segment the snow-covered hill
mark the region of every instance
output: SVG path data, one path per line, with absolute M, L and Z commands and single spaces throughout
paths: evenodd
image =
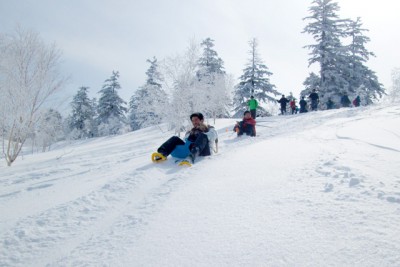
M 216 126 L 220 136 L 219 153 L 200 160 L 191 168 L 177 167 L 172 160 L 159 164 L 150 163 L 150 154 L 173 133 L 162 132 L 159 127 L 148 128 L 121 136 L 93 139 L 79 142 L 41 154 L 18 159 L 12 167 L 0 166 L 0 266 L 400 266 L 400 106 L 386 107 L 376 106 L 367 108 L 333 110 L 288 116 L 278 116 L 258 119 L 257 138 L 236 138 L 232 130 L 234 120 L 218 120 Z

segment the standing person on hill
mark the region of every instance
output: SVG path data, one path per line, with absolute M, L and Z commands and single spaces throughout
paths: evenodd
M 242 136 L 244 133 L 249 136 L 255 137 L 256 135 L 256 128 L 255 130 L 256 121 L 252 118 L 250 113 L 249 111 L 245 111 L 244 114 L 242 121 L 236 123 L 236 124 L 233 130 L 236 132 L 237 132 L 237 136 Z
M 289 104 L 291 109 L 291 114 L 297 114 L 297 111 L 295 98 L 292 98 L 292 99 Z
M 351 102 L 346 92 L 345 92 L 341 98 L 341 103 L 342 107 L 349 107 L 351 103 Z
M 312 111 L 316 111 L 318 107 L 319 100 L 319 96 L 317 92 L 316 93 L 316 89 L 313 89 L 311 95 L 310 93 L 309 97 L 311 100 L 311 109 Z
M 258 103 L 256 99 L 255 100 L 253 95 L 252 95 L 250 100 L 248 100 L 247 104 L 248 104 L 252 119 L 256 119 L 256 110 L 258 106 Z
M 278 103 L 280 103 L 281 109 L 281 115 L 287 114 L 286 113 L 286 106 L 289 101 L 285 96 L 286 95 L 282 95 L 281 99 L 277 100 Z
M 186 133 L 184 140 L 181 139 L 177 136 L 173 136 L 166 141 L 158 148 L 157 153 L 152 153 L 152 158 L 153 162 L 165 161 L 170 153 L 173 157 L 180 158 L 185 158 L 189 156 L 193 164 L 197 156 L 207 156 L 211 155 L 211 150 L 210 146 L 213 142 L 217 142 L 218 138 L 217 132 L 215 131 L 214 127 L 204 124 L 204 116 L 200 113 L 194 113 L 190 115 L 190 119 L 193 125 L 192 129 Z
M 308 112 L 307 107 L 307 103 L 304 96 L 302 96 L 300 102 L 299 101 L 300 107 L 300 111 L 298 112 L 303 113 Z
M 356 107 L 359 107 L 360 105 L 360 100 L 361 102 L 360 97 L 361 96 L 357 96 L 353 101 L 353 105 Z

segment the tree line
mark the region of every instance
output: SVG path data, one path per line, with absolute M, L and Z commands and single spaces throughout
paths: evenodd
M 329 99 L 337 103 L 344 94 L 351 96 L 360 96 L 364 104 L 369 104 L 382 97 L 385 91 L 375 72 L 369 69 L 366 64 L 370 57 L 375 56 L 373 52 L 368 51 L 365 46 L 371 39 L 364 34 L 369 30 L 363 28 L 361 17 L 354 20 L 341 18 L 338 14 L 340 8 L 338 4 L 332 0 L 314 0 L 309 10 L 310 16 L 303 19 L 309 22 L 304 29 L 303 33 L 311 34 L 316 43 L 305 46 L 309 51 L 309 66 L 315 64 L 319 65 L 319 74 L 311 72 L 303 84 L 306 89 L 301 93 L 305 95 L 314 89 L 318 91 L 324 103 Z
M 175 129 L 177 134 L 186 126 L 188 114 L 201 110 L 208 118 L 231 117 L 240 117 L 247 108 L 247 100 L 252 96 L 261 103 L 276 103 L 276 96 L 281 94 L 270 80 L 273 74 L 264 63 L 258 52 L 258 43 L 255 38 L 249 41 L 248 60 L 237 83 L 225 72 L 224 62 L 217 53 L 213 39 L 207 38 L 200 43 L 190 42 L 187 48 L 182 54 L 159 61 L 156 57 L 147 60 L 149 66 L 146 72 L 146 81 L 133 94 L 127 103 L 117 93 L 121 88 L 118 71 L 114 71 L 98 92 L 99 98 L 89 99 L 89 86 L 83 86 L 78 89 L 71 103 L 71 113 L 64 119 L 56 109 L 47 109 L 43 106 L 52 94 L 61 89 L 66 80 L 58 71 L 61 54 L 55 45 L 47 45 L 42 41 L 37 33 L 17 27 L 15 34 L 0 34 L 0 78 L 2 155 L 9 166 L 13 163 L 28 140 L 32 146 L 40 147 L 44 151 L 50 148 L 51 143 L 64 139 L 79 139 L 119 134 L 166 122 L 170 129 Z M 332 0 L 314 0 L 309 9 L 310 15 L 303 19 L 308 22 L 302 33 L 311 34 L 316 43 L 305 46 L 309 53 L 309 66 L 315 64 L 319 66 L 319 73 L 310 73 L 303 83 L 305 89 L 300 94 L 306 97 L 314 88 L 318 91 L 323 101 L 329 98 L 338 100 L 344 93 L 361 96 L 365 104 L 371 104 L 386 94 L 375 73 L 365 65 L 374 54 L 364 47 L 370 40 L 365 34 L 360 17 L 354 20 L 340 18 L 338 14 L 340 9 L 337 3 Z M 399 71 L 393 73 L 393 88 L 399 88 Z M 260 105 L 259 115 L 268 115 L 267 111 Z

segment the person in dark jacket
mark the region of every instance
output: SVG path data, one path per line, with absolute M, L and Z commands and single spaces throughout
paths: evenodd
M 335 105 L 331 98 L 329 97 L 327 102 L 326 103 L 327 108 L 328 110 L 333 109 Z
M 360 96 L 358 96 L 353 100 L 353 104 L 355 107 L 359 107 L 360 105 L 361 99 L 360 101 Z
M 319 100 L 319 96 L 317 92 L 316 93 L 316 89 L 313 89 L 311 95 L 310 93 L 309 97 L 311 101 L 311 109 L 312 111 L 316 111 L 318 107 Z
M 348 93 L 344 93 L 342 97 L 341 98 L 341 103 L 342 107 L 349 107 L 351 103 L 351 102 L 347 94 Z
M 299 100 L 300 109 L 299 113 L 303 113 L 308 112 L 307 109 L 307 103 L 304 98 L 304 96 L 302 96 L 300 102 Z
M 244 134 L 254 137 L 256 136 L 256 130 L 255 128 L 256 122 L 252 117 L 250 112 L 249 111 L 245 111 L 244 114 L 242 121 L 236 123 L 236 124 L 233 130 L 236 132 L 237 132 L 237 136 L 241 136 Z
M 280 103 L 281 109 L 281 113 L 283 116 L 286 112 L 286 106 L 288 102 L 289 104 L 289 101 L 286 97 L 285 99 L 285 95 L 282 95 L 281 99 L 277 100 L 278 103 Z
M 154 162 L 166 160 L 166 159 L 170 154 L 174 157 L 179 158 L 185 158 L 190 156 L 193 163 L 197 156 L 207 156 L 211 155 L 210 144 L 213 144 L 218 138 L 217 133 L 214 128 L 214 127 L 204 124 L 204 116 L 200 113 L 194 113 L 190 115 L 190 119 L 193 125 L 192 129 L 186 133 L 184 140 L 181 139 L 177 136 L 173 136 L 165 142 L 157 149 L 157 153 L 153 153 L 152 158 Z

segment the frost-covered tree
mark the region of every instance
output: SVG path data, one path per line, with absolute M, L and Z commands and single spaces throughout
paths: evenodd
M 119 76 L 119 72 L 113 71 L 112 75 L 109 79 L 105 80 L 103 87 L 99 92 L 101 95 L 98 101 L 97 111 L 98 115 L 97 119 L 99 127 L 98 126 L 99 135 L 105 136 L 103 135 L 117 134 L 122 132 L 125 128 L 126 121 L 125 114 L 127 112 L 127 108 L 123 105 L 126 105 L 126 102 L 119 97 L 117 90 L 119 90 L 121 87 L 118 81 Z
M 317 91 L 321 90 L 320 89 L 320 83 L 321 85 L 320 77 L 316 74 L 313 72 L 312 71 L 303 83 L 304 87 L 305 85 L 305 89 L 301 91 L 300 96 L 300 97 L 303 96 L 305 97 L 309 95 L 314 89 Z
M 16 159 L 28 137 L 32 135 L 41 115 L 40 110 L 44 106 L 51 95 L 60 90 L 65 82 L 65 80 L 59 73 L 59 69 L 61 53 L 54 45 L 47 45 L 43 42 L 38 33 L 17 27 L 15 34 L 9 35 L 4 34 L 0 35 L 0 97 L 1 101 L 0 110 L 0 125 L 3 142 L 2 143 L 2 151 L 9 167 Z
M 320 68 L 320 95 L 323 102 L 329 97 L 335 101 L 339 101 L 340 97 L 345 93 L 352 97 L 359 95 L 366 105 L 384 94 L 384 90 L 375 73 L 368 68 L 365 64 L 373 54 L 366 49 L 365 44 L 371 40 L 362 33 L 368 30 L 362 28 L 361 18 L 359 18 L 355 21 L 348 19 L 340 19 L 337 13 L 340 10 L 339 5 L 331 0 L 314 0 L 310 9 L 311 16 L 304 18 L 311 21 L 305 28 L 303 32 L 309 33 L 313 36 L 317 44 L 305 46 L 312 51 L 310 53 L 309 65 L 319 62 Z M 342 43 L 349 41 L 347 46 Z
M 191 113 L 199 111 L 196 104 L 198 96 L 201 94 L 201 90 L 198 90 L 199 81 L 196 74 L 199 67 L 198 63 L 200 56 L 200 49 L 199 45 L 195 40 L 191 40 L 187 49 L 183 54 L 166 58 L 164 65 L 165 79 L 165 85 L 171 92 L 171 102 L 167 111 L 168 115 L 167 121 L 169 122 L 171 128 L 175 129 L 175 133 L 180 133 L 183 128 L 188 124 L 188 118 Z
M 213 82 L 213 76 L 220 74 L 224 75 L 225 73 L 223 65 L 224 64 L 223 60 L 219 57 L 217 52 L 213 49 L 214 45 L 214 40 L 210 38 L 206 38 L 201 44 L 203 51 L 198 61 L 199 69 L 197 72 L 198 79 L 201 80 L 206 77 L 208 77 L 209 82 Z
M 88 87 L 79 87 L 77 94 L 73 97 L 73 101 L 71 103 L 72 109 L 72 113 L 69 119 L 69 124 L 70 130 L 74 139 L 89 138 L 95 136 L 97 132 L 96 115 L 96 104 L 95 100 L 89 99 L 88 94 Z
M 267 67 L 263 62 L 261 58 L 258 53 L 257 48 L 258 44 L 255 38 L 249 42 L 250 48 L 249 52 L 250 56 L 249 61 L 246 66 L 240 79 L 240 83 L 235 86 L 234 93 L 233 105 L 235 113 L 235 117 L 242 116 L 243 112 L 247 109 L 247 102 L 250 98 L 252 94 L 256 100 L 260 102 L 262 101 L 265 102 L 269 101 L 272 102 L 276 102 L 275 96 L 281 94 L 275 89 L 275 85 L 271 84 L 269 78 L 273 73 L 269 71 Z
M 34 138 L 34 144 L 42 149 L 42 152 L 45 152 L 46 150 L 50 150 L 51 145 L 60 140 L 64 137 L 63 128 L 63 123 L 61 114 L 57 111 L 53 109 L 49 109 L 45 111 L 38 122 L 35 133 Z
M 379 82 L 376 74 L 365 65 L 371 56 L 375 56 L 373 52 L 369 52 L 364 45 L 370 41 L 369 37 L 365 36 L 363 32 L 368 31 L 362 28 L 362 23 L 360 17 L 355 21 L 349 21 L 348 26 L 347 34 L 350 38 L 350 43 L 347 48 L 349 66 L 346 78 L 348 80 L 349 86 L 348 94 L 359 95 L 364 104 L 372 103 L 373 100 L 379 98 L 384 94 L 384 90 L 382 86 Z
M 202 80 L 199 85 L 199 92 L 204 92 L 198 97 L 198 101 L 194 104 L 197 110 L 202 110 L 207 117 L 208 118 L 213 118 L 215 124 L 216 117 L 228 117 L 231 115 L 229 113 L 231 101 L 231 93 L 233 86 L 233 79 L 230 75 L 217 74 L 213 79 L 213 83 L 206 83 Z
M 132 97 L 129 103 L 129 121 L 130 127 L 134 130 L 161 123 L 165 117 L 165 115 L 168 103 L 168 97 L 162 87 L 163 78 L 159 70 L 157 59 L 154 56 L 153 60 L 147 60 L 150 66 L 146 73 L 147 77 L 146 83 L 142 87 L 138 89 Z
M 314 0 L 309 10 L 312 15 L 303 19 L 311 22 L 305 27 L 303 32 L 311 34 L 315 40 L 316 44 L 306 46 L 310 51 L 309 66 L 315 63 L 319 64 L 320 68 L 320 95 L 324 98 L 332 97 L 333 98 L 339 98 L 343 92 L 348 92 L 349 88 L 349 84 L 344 74 L 348 71 L 348 62 L 346 58 L 346 48 L 342 45 L 341 38 L 347 37 L 346 28 L 347 20 L 340 19 L 337 13 L 340 10 L 339 5 L 331 0 Z
M 215 64 L 207 65 L 207 60 L 202 60 L 201 47 L 195 40 L 191 40 L 187 49 L 183 54 L 167 58 L 164 65 L 165 78 L 165 87 L 170 90 L 171 100 L 168 111 L 168 121 L 178 134 L 184 128 L 190 125 L 188 118 L 191 113 L 196 112 L 202 112 L 205 116 L 207 120 L 213 117 L 219 117 L 228 116 L 229 95 L 229 91 L 232 86 L 231 77 L 226 75 L 223 69 L 222 61 L 218 58 L 217 54 L 209 52 L 212 42 L 211 38 L 207 41 L 203 42 L 203 47 L 207 52 L 204 51 L 204 55 L 210 55 L 209 62 L 219 62 L 217 68 Z M 210 58 L 215 56 L 215 60 Z
M 217 116 L 222 117 L 229 116 L 229 109 L 230 99 L 228 91 L 230 90 L 231 83 L 224 70 L 223 61 L 218 55 L 218 53 L 213 49 L 214 45 L 214 40 L 207 38 L 201 44 L 203 51 L 198 61 L 198 70 L 197 72 L 198 82 L 196 82 L 200 94 L 196 97 L 198 109 L 201 109 L 207 117 L 214 117 L 214 123 Z
M 389 101 L 391 102 L 400 104 L 400 68 L 395 68 L 392 72 L 392 87 L 388 95 Z

